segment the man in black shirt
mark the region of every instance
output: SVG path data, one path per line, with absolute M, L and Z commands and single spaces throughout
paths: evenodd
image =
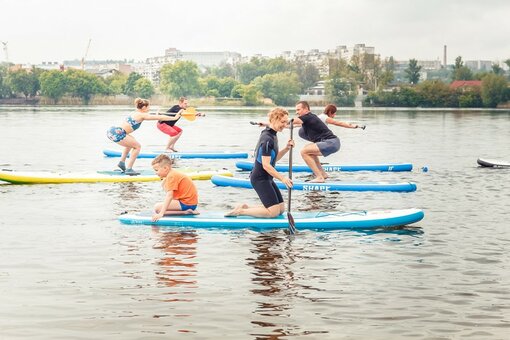
M 188 106 L 188 101 L 186 97 L 180 97 L 178 104 L 173 106 L 167 110 L 165 115 L 167 115 L 176 118 L 169 121 L 160 121 L 157 125 L 158 129 L 169 136 L 169 140 L 165 151 L 177 152 L 178 151 L 174 148 L 177 141 L 181 136 L 183 132 L 181 128 L 175 125 L 180 118 L 181 118 L 181 114 L 185 111 Z
M 294 118 L 294 125 L 302 126 L 299 135 L 312 143 L 305 146 L 301 151 L 301 156 L 306 163 L 312 170 L 316 178 L 310 182 L 323 183 L 328 176 L 324 170 L 319 160 L 319 156 L 327 156 L 336 152 L 340 149 L 340 140 L 326 125 L 318 116 L 310 112 L 309 104 L 305 101 L 299 101 L 296 106 L 296 112 L 299 118 Z

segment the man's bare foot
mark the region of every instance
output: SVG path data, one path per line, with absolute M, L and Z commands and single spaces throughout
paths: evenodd
M 320 178 L 318 177 L 314 179 L 309 181 L 309 183 L 325 183 L 325 179 L 324 178 Z

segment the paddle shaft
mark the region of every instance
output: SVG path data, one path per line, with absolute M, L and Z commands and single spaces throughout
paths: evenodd
M 296 233 L 296 229 L 294 219 L 291 213 L 291 206 L 292 188 L 288 188 L 288 200 L 287 215 L 289 223 L 289 232 L 290 234 L 294 234 Z M 292 179 L 292 162 L 293 146 L 291 146 L 289 152 L 289 179 L 293 180 Z M 290 139 L 293 140 L 293 119 L 291 119 L 290 124 Z

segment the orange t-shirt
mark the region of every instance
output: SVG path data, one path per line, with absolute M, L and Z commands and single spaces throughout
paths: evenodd
M 191 179 L 186 175 L 177 171 L 172 169 L 168 174 L 165 179 L 163 185 L 164 191 L 173 191 L 173 199 L 180 200 L 183 204 L 190 205 L 198 205 L 198 193 L 196 188 L 194 184 Z

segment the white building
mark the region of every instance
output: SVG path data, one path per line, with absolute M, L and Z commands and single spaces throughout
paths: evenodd
M 225 64 L 235 65 L 237 63 L 241 61 L 241 54 L 234 52 L 230 52 L 226 51 L 222 52 L 187 52 L 181 51 L 175 48 L 169 48 L 165 50 L 165 55 L 148 58 L 146 59 L 145 63 L 138 63 L 133 65 L 135 72 L 139 73 L 154 83 L 158 84 L 160 79 L 159 73 L 164 64 L 172 64 L 178 61 L 191 61 L 196 63 L 201 68 L 219 66 Z
M 488 71 L 492 70 L 492 66 L 493 62 L 485 60 L 470 60 L 464 62 L 464 65 L 470 69 L 474 71 Z

